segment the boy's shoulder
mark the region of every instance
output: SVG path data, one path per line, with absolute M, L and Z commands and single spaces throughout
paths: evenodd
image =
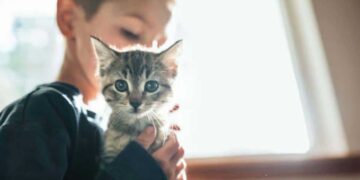
M 0 126 L 11 123 L 19 124 L 26 123 L 30 123 L 35 120 L 38 121 L 42 121 L 46 119 L 78 119 L 83 110 L 82 109 L 83 106 L 81 93 L 77 88 L 71 85 L 65 83 L 57 82 L 45 84 L 39 86 L 34 90 L 23 97 L 14 102 L 3 109 L 0 114 Z
M 49 166 L 51 170 L 52 161 L 56 162 L 56 169 L 60 172 L 66 172 L 65 176 L 75 177 L 70 179 L 82 179 L 77 176 L 85 177 L 92 176 L 98 171 L 102 140 L 102 130 L 93 121 L 89 120 L 90 116 L 83 104 L 81 92 L 71 85 L 56 82 L 39 86 L 34 90 L 8 106 L 0 112 L 0 152 L 6 152 L 21 154 L 18 159 L 36 159 L 36 163 L 43 162 L 44 167 Z M 8 158 L 16 159 L 16 156 Z M 29 169 L 24 170 L 26 173 Z M 86 167 L 82 166 L 86 163 Z M 27 160 L 26 162 L 32 163 Z

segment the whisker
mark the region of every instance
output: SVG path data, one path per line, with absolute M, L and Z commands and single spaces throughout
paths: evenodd
M 164 126 L 164 124 L 161 120 L 161 118 L 157 115 L 158 114 L 153 111 L 151 111 L 153 116 L 154 116 L 155 119 L 159 126 L 160 127 Z
M 160 127 L 161 126 L 159 122 L 158 121 L 158 120 L 153 111 L 150 111 L 149 115 L 153 116 L 152 117 L 153 122 L 157 124 L 155 125 L 158 125 Z
M 149 117 L 149 114 L 146 114 L 147 121 L 152 122 L 153 126 L 154 124 L 153 120 Z
M 169 135 L 170 131 L 169 132 L 170 128 L 169 127 L 165 127 L 165 125 L 163 121 L 161 121 L 159 116 L 158 115 L 158 114 L 153 111 L 151 111 L 153 115 L 154 116 L 155 116 L 157 121 L 159 125 L 159 127 L 164 127 L 167 129 L 164 131 L 163 130 L 164 136 L 163 142 L 164 144 L 166 140 Z

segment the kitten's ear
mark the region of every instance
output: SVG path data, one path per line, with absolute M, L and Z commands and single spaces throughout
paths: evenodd
M 183 41 L 182 40 L 178 40 L 172 45 L 168 48 L 160 53 L 159 56 L 159 57 L 163 63 L 167 66 L 168 70 L 171 72 L 172 76 L 176 76 L 177 70 L 177 61 L 178 57 L 182 50 L 183 45 Z
M 109 46 L 99 39 L 97 37 L 91 36 L 90 38 L 95 54 L 96 58 L 99 62 L 100 72 L 108 67 L 115 58 L 116 56 L 115 52 Z

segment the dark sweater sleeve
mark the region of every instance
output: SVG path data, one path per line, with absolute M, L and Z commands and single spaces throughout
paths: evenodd
M 3 180 L 55 180 L 72 179 L 69 171 L 72 167 L 74 156 L 78 156 L 74 149 L 76 145 L 76 136 L 78 136 L 79 123 L 78 121 L 80 113 L 78 108 L 74 107 L 73 100 L 68 98 L 64 95 L 55 91 L 42 90 L 38 90 L 6 108 L 0 115 L 0 179 Z M 98 174 L 97 180 L 139 180 L 152 179 L 157 180 L 166 179 L 160 168 L 152 158 L 141 146 L 132 141 L 125 149 L 111 164 L 98 172 L 92 174 Z M 82 171 L 81 167 L 78 171 Z
M 29 180 L 36 179 L 40 180 L 44 179 L 60 180 L 64 178 L 68 165 L 70 145 L 70 137 L 63 121 L 58 114 L 56 106 L 64 106 L 63 111 L 67 111 L 70 118 L 75 119 L 75 112 L 71 108 L 65 98 L 59 98 L 57 104 L 52 104 L 47 97 L 55 94 L 49 92 L 35 91 L 4 110 L 1 118 L 3 122 L 0 127 L 0 154 L 1 158 L 0 165 L 0 179 L 6 180 L 10 179 L 15 180 Z
M 111 179 L 118 180 L 166 180 L 165 176 L 163 172 L 155 161 L 138 143 L 134 142 L 130 142 L 124 150 L 115 158 L 113 162 L 108 165 L 104 170 L 100 172 L 99 180 Z

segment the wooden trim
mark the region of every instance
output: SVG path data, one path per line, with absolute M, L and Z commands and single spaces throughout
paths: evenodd
M 187 162 L 188 166 L 187 170 L 188 176 L 190 180 L 198 180 L 205 179 L 209 180 L 230 179 L 237 179 L 247 177 L 280 177 L 299 176 L 322 175 L 356 174 L 360 174 L 360 155 L 352 155 L 354 156 L 338 157 L 308 158 L 301 156 L 268 156 L 260 157 L 262 156 L 252 157 L 237 157 L 215 158 L 193 159 L 188 159 Z

